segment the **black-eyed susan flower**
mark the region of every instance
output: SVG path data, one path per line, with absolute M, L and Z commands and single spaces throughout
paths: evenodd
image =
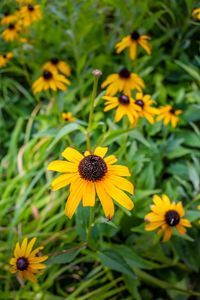
M 2 55 L 0 55 L 0 68 L 5 67 L 3 66 L 7 66 L 6 65 L 10 60 L 13 56 L 12 52 L 7 52 L 9 53 L 6 53 Z
M 16 14 L 9 14 L 7 11 L 6 13 L 5 11 L 4 16 L 1 20 L 2 21 L 0 21 L 2 25 L 8 25 L 12 23 L 16 23 L 15 22 L 17 18 Z
M 145 220 L 149 221 L 145 228 L 147 231 L 151 231 L 161 227 L 159 231 L 157 232 L 163 234 L 163 241 L 168 241 L 171 237 L 173 230 L 173 228 L 176 228 L 180 234 L 185 234 L 186 232 L 185 226 L 186 227 L 191 227 L 191 222 L 187 219 L 182 218 L 185 214 L 181 201 L 177 203 L 173 202 L 171 204 L 170 200 L 167 195 L 163 194 L 162 197 L 158 196 L 159 195 L 154 195 L 153 200 L 154 204 L 151 207 L 152 212 L 148 213 L 145 217 Z
M 18 273 L 21 279 L 27 279 L 33 282 L 36 282 L 36 277 L 34 276 L 36 273 L 40 273 L 39 269 L 40 270 L 45 269 L 46 265 L 40 262 L 43 262 L 48 259 L 48 256 L 38 256 L 39 252 L 43 249 L 43 245 L 39 247 L 34 250 L 32 250 L 34 245 L 36 241 L 36 238 L 31 239 L 29 243 L 27 238 L 25 238 L 20 245 L 19 241 L 15 247 L 14 253 L 14 257 L 10 259 L 11 270 L 10 268 L 11 273 Z
M 195 8 L 194 10 L 193 8 L 192 14 L 193 18 L 198 19 L 196 20 L 200 20 L 200 8 Z
M 71 69 L 67 63 L 58 59 L 58 58 L 55 57 L 53 58 L 48 62 L 44 64 L 43 69 L 46 69 L 47 70 L 60 72 L 67 76 L 70 76 L 71 72 Z
M 59 89 L 64 91 L 65 90 L 67 89 L 67 85 L 71 84 L 70 83 L 70 82 L 65 76 L 61 75 L 56 72 L 51 72 L 47 70 L 44 70 L 42 76 L 34 82 L 32 86 L 34 95 L 35 94 L 41 92 L 42 90 L 46 90 L 51 89 L 55 91 L 59 90 Z
M 158 109 L 154 107 L 152 107 L 152 104 L 156 102 L 150 98 L 152 97 L 149 95 L 143 95 L 142 93 L 138 93 L 137 92 L 136 97 L 133 103 L 142 109 L 138 112 L 139 117 L 143 117 L 147 119 L 148 120 L 150 124 L 154 124 L 155 120 L 154 121 L 154 116 L 158 114 Z
M 22 21 L 24 27 L 29 26 L 34 22 L 40 20 L 42 18 L 42 14 L 41 10 L 40 5 L 29 4 L 20 8 L 19 15 Z
M 125 68 L 124 68 L 118 73 L 116 73 L 108 76 L 106 80 L 103 82 L 101 87 L 104 88 L 107 86 L 106 91 L 106 95 L 112 96 L 116 94 L 118 92 L 122 92 L 127 95 L 130 96 L 131 92 L 131 90 L 135 89 L 141 92 L 144 87 L 144 81 L 135 73 L 131 73 Z
M 136 57 L 137 51 L 137 47 L 138 45 L 142 47 L 148 54 L 151 54 L 151 47 L 149 43 L 150 37 L 146 35 L 140 35 L 136 30 L 129 35 L 123 38 L 120 42 L 116 44 L 116 51 L 117 53 L 121 53 L 124 49 L 129 47 L 130 48 L 129 55 L 130 53 L 130 57 L 133 61 Z
M 2 33 L 2 36 L 5 41 L 12 41 L 18 39 L 19 33 L 19 27 L 16 25 L 18 24 L 10 23 L 7 27 Z
M 70 185 L 70 192 L 65 209 L 65 213 L 70 219 L 73 216 L 81 200 L 82 200 L 83 206 L 88 206 L 93 207 L 95 204 L 96 193 L 98 195 L 104 211 L 105 215 L 109 220 L 114 216 L 114 205 L 112 199 L 113 199 L 119 204 L 129 210 L 133 209 L 133 201 L 128 197 L 124 191 L 126 191 L 133 195 L 134 189 L 133 184 L 123 177 L 131 175 L 127 167 L 120 165 L 113 165 L 117 160 L 115 156 L 111 155 L 105 158 L 104 158 L 109 148 L 97 147 L 94 152 L 86 151 L 84 155 L 83 155 L 73 148 L 67 147 L 61 155 L 68 161 L 57 160 L 52 162 L 48 165 L 48 170 L 60 172 L 63 173 L 52 182 L 52 189 L 55 191 L 63 187 Z
M 74 118 L 71 112 L 66 112 L 68 113 L 62 113 L 62 118 L 63 120 L 68 122 L 72 122 L 76 120 L 75 117 Z
M 158 121 L 162 120 L 164 124 L 165 125 L 167 126 L 170 122 L 172 126 L 174 128 L 175 128 L 177 124 L 180 119 L 178 116 L 181 114 L 182 114 L 182 110 L 177 110 L 175 111 L 173 107 L 170 105 L 166 105 L 159 108 L 159 114 L 157 118 L 157 122 Z
M 138 113 L 141 109 L 141 108 L 134 104 L 134 100 L 130 97 L 126 95 L 123 94 L 117 97 L 107 96 L 103 96 L 102 98 L 106 101 L 104 111 L 109 111 L 109 110 L 117 108 L 116 110 L 115 117 L 115 122 L 119 122 L 122 118 L 122 117 L 127 116 L 129 120 L 129 121 L 132 125 L 138 117 Z

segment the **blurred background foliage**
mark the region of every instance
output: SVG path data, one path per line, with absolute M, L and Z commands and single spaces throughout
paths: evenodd
M 28 38 L 28 44 L 7 43 L 0 39 L 1 52 L 13 51 L 14 57 L 8 65 L 0 70 L 1 183 L 0 222 L 0 299 L 42 299 L 46 300 L 77 299 L 81 300 L 132 299 L 142 300 L 161 299 L 183 300 L 188 299 L 200 299 L 200 256 L 199 225 L 200 212 L 196 209 L 200 202 L 200 151 L 200 96 L 199 49 L 200 23 L 191 17 L 192 9 L 200 6 L 200 2 L 189 0 L 156 0 L 129 0 L 125 1 L 117 0 L 88 1 L 68 0 L 60 1 L 42 0 L 43 19 L 32 25 Z M 64 214 L 64 207 L 68 191 L 64 189 L 55 193 L 50 190 L 50 183 L 54 175 L 46 171 L 48 162 L 58 158 L 65 147 L 72 146 L 81 151 L 85 150 L 85 136 L 93 78 L 91 72 L 95 67 L 103 71 L 101 82 L 110 74 L 118 71 L 124 66 L 139 74 L 145 81 L 145 93 L 150 93 L 159 105 L 170 104 L 185 111 L 176 129 L 167 128 L 158 122 L 153 126 L 142 120 L 135 129 L 124 129 L 122 123 L 114 124 L 114 112 L 103 113 L 102 91 L 99 86 L 99 95 L 96 100 L 95 119 L 93 126 L 92 142 L 93 148 L 97 145 L 109 146 L 110 153 L 115 153 L 121 163 L 129 167 L 136 190 L 134 198 L 135 208 L 131 213 L 117 208 L 114 218 L 109 223 L 104 217 L 99 202 L 95 208 L 95 219 L 92 230 L 93 243 L 87 248 L 85 234 L 89 218 L 89 210 L 80 206 L 74 219 L 68 220 Z M 187 216 L 193 225 L 186 236 L 174 235 L 169 243 L 162 243 L 155 232 L 144 232 L 144 216 L 148 212 L 154 193 L 167 193 L 173 201 L 181 200 L 187 210 Z M 15 242 L 25 237 L 37 236 L 39 241 L 45 245 L 45 253 L 49 254 L 48 268 L 34 285 L 27 283 L 23 286 L 9 272 L 9 262 Z M 67 92 L 61 92 L 54 95 L 47 92 L 33 97 L 30 84 L 40 75 L 42 65 L 53 57 L 57 57 L 68 62 L 72 69 L 71 84 Z M 127 51 L 120 55 L 115 54 L 114 45 L 123 37 L 134 30 L 151 35 L 152 55 L 148 56 L 139 50 L 138 57 L 134 62 L 130 62 Z M 1 15 L 5 11 L 13 12 L 17 7 L 13 0 L 2 0 L 0 4 Z M 66 124 L 61 118 L 62 111 L 71 111 L 78 121 Z

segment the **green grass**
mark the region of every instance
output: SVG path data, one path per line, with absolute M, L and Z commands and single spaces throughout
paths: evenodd
M 190 0 L 173 1 L 165 0 L 122 1 L 118 0 L 88 1 L 71 0 L 57 1 L 48 1 L 42 0 L 41 4 L 43 8 L 43 19 L 31 26 L 29 35 L 30 45 L 23 45 L 16 43 L 7 43 L 0 39 L 1 52 L 13 51 L 16 57 L 4 68 L 0 69 L 1 184 L 0 219 L 0 299 L 88 300 L 132 300 L 170 299 L 175 300 L 200 299 L 199 223 L 200 213 L 196 208 L 200 203 L 200 129 L 200 104 L 199 45 L 200 23 L 191 18 L 192 9 L 200 4 Z M 133 200 L 135 207 L 130 213 L 116 206 L 115 217 L 109 223 L 104 217 L 100 202 L 96 201 L 90 241 L 87 245 L 87 232 L 89 221 L 89 209 L 80 206 L 75 216 L 71 221 L 63 213 L 69 189 L 52 192 L 50 187 L 51 181 L 56 176 L 47 170 L 47 164 L 54 159 L 59 159 L 65 147 L 71 146 L 81 151 L 86 150 L 86 132 L 90 107 L 89 103 L 93 84 L 93 77 L 91 73 L 95 67 L 103 72 L 98 88 L 91 139 L 92 149 L 98 145 L 109 146 L 109 153 L 114 153 L 118 158 L 120 163 L 129 167 L 136 190 Z M 100 84 L 108 75 L 118 71 L 124 65 L 140 75 L 145 81 L 145 93 L 150 93 L 159 106 L 170 103 L 184 111 L 176 129 L 165 127 L 159 122 L 152 126 L 143 120 L 133 129 L 129 129 L 126 122 L 114 123 L 114 112 L 104 113 Z M 186 208 L 188 218 L 193 223 L 186 236 L 174 235 L 169 242 L 163 244 L 157 234 L 144 231 L 144 218 L 152 201 L 152 195 L 166 192 L 173 201 L 181 200 Z M 15 243 L 26 237 L 30 238 L 35 236 L 45 246 L 44 253 L 50 256 L 48 267 L 38 279 L 38 283 L 20 282 L 9 271 L 9 260 L 12 255 Z M 68 61 L 72 69 L 71 84 L 67 92 L 45 93 L 34 96 L 31 90 L 31 83 L 40 75 L 42 64 L 49 60 L 53 55 Z M 120 55 L 114 53 L 114 46 L 120 39 L 136 29 L 151 36 L 152 56 L 147 56 L 141 49 L 135 62 L 130 62 L 127 50 Z M 61 111 L 71 111 L 78 120 L 74 123 L 64 123 L 61 119 Z M 0 2 L 1 11 L 14 9 L 14 0 Z

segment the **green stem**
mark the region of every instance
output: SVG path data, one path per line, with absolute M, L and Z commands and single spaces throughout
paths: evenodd
M 93 221 L 93 207 L 90 207 L 90 210 L 89 223 L 87 230 L 87 242 L 89 245 L 90 235 L 91 237 L 91 232 Z
M 96 96 L 97 91 L 98 81 L 99 77 L 95 76 L 94 77 L 94 81 L 92 95 L 91 93 L 90 107 L 89 118 L 87 131 L 86 135 L 87 149 L 90 150 L 91 146 L 90 139 L 90 135 L 92 127 L 93 118 L 94 110 L 94 104 Z

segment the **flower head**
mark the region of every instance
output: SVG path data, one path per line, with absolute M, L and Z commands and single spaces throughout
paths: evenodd
M 154 100 L 152 100 L 150 95 L 144 95 L 141 93 L 137 93 L 134 102 L 135 105 L 141 108 L 141 109 L 138 114 L 140 116 L 138 117 L 143 117 L 147 119 L 148 120 L 150 124 L 154 124 L 155 120 L 154 119 L 154 115 L 158 114 L 158 109 L 154 107 L 152 107 L 152 105 L 154 102 Z
M 179 117 L 178 117 L 182 112 L 182 110 L 177 110 L 175 111 L 171 105 L 166 105 L 159 108 L 158 113 L 157 121 L 163 120 L 164 125 L 166 125 L 167 126 L 170 122 L 172 126 L 174 128 L 175 128 L 179 120 Z
M 42 14 L 41 10 L 40 5 L 37 5 L 29 4 L 25 6 L 23 6 L 21 7 L 19 13 L 18 13 L 22 21 L 23 25 L 24 26 L 26 27 L 31 25 L 33 22 L 37 21 L 42 18 Z
M 200 20 L 200 8 L 195 8 L 194 10 L 193 8 L 192 15 L 195 19 Z
M 136 30 L 129 35 L 123 38 L 120 42 L 116 44 L 115 48 L 117 53 L 121 53 L 124 49 L 129 47 L 130 49 L 129 54 L 131 59 L 134 60 L 136 57 L 137 50 L 137 46 L 141 46 L 148 54 L 151 54 L 151 47 L 149 43 L 150 37 L 146 35 L 140 35 Z
M 59 90 L 58 89 L 62 90 L 66 90 L 68 84 L 69 86 L 70 82 L 65 76 L 61 75 L 56 72 L 52 72 L 47 70 L 44 70 L 42 76 L 34 82 L 32 86 L 34 95 L 35 94 L 41 92 L 42 90 L 46 90 L 51 89 L 55 91 Z
M 71 69 L 67 63 L 58 59 L 58 58 L 55 57 L 53 58 L 48 62 L 44 64 L 43 69 L 55 72 L 55 71 L 60 72 L 67 76 L 70 76 L 71 72 Z
M 177 203 L 173 202 L 171 204 L 170 200 L 167 195 L 163 194 L 162 197 L 157 196 L 159 195 L 154 195 L 153 200 L 154 203 L 151 207 L 152 212 L 148 213 L 145 217 L 145 220 L 149 221 L 149 225 L 148 223 L 145 228 L 147 231 L 151 231 L 156 229 L 160 226 L 162 228 L 157 232 L 164 234 L 163 241 L 168 241 L 171 237 L 173 230 L 174 226 L 177 229 L 180 234 L 185 234 L 187 230 L 183 227 L 191 227 L 191 224 L 189 220 L 182 218 L 185 214 L 181 201 L 176 204 Z
M 9 53 L 6 53 L 2 55 L 0 55 L 0 68 L 4 67 L 9 61 L 13 56 L 12 52 L 7 52 Z
M 43 249 L 43 245 L 39 247 L 34 250 L 32 250 L 34 245 L 36 241 L 36 238 L 33 238 L 29 243 L 27 238 L 25 238 L 22 242 L 20 247 L 19 241 L 16 245 L 14 252 L 14 257 L 10 259 L 11 270 L 11 273 L 18 273 L 21 279 L 27 279 L 33 282 L 36 282 L 36 279 L 34 275 L 35 274 L 40 272 L 39 270 L 46 268 L 45 264 L 41 263 L 48 259 L 48 256 L 38 256 L 39 251 Z
M 113 199 L 119 204 L 129 210 L 131 210 L 134 206 L 132 201 L 123 190 L 133 194 L 134 190 L 133 184 L 122 176 L 130 176 L 130 173 L 127 167 L 120 165 L 113 165 L 117 160 L 115 156 L 111 155 L 105 158 L 108 148 L 97 147 L 93 153 L 86 151 L 84 155 L 83 155 L 73 148 L 67 147 L 61 155 L 68 161 L 57 160 L 52 162 L 48 165 L 48 170 L 60 172 L 63 173 L 52 182 L 52 189 L 55 191 L 63 187 L 70 185 L 70 192 L 65 209 L 65 214 L 71 219 L 82 199 L 83 206 L 95 206 L 96 193 L 97 194 L 102 205 L 105 215 L 110 220 L 114 214 L 114 208 Z
M 71 122 L 75 121 L 75 118 L 73 116 L 71 112 L 66 112 L 68 113 L 62 113 L 62 117 L 64 121 Z
M 134 73 L 130 73 L 126 68 L 124 68 L 118 73 L 116 73 L 108 76 L 106 80 L 103 82 L 101 87 L 104 88 L 108 86 L 106 90 L 106 95 L 112 96 L 116 94 L 118 92 L 122 92 L 126 95 L 130 96 L 132 91 L 130 90 L 135 89 L 141 92 L 144 87 L 144 82 L 138 75 Z
M 2 36 L 5 41 L 12 41 L 18 39 L 19 33 L 19 26 L 18 28 L 17 24 L 11 23 L 9 24 L 8 24 L 7 28 L 2 32 Z
M 130 97 L 123 94 L 121 94 L 121 95 L 117 97 L 107 96 L 103 96 L 102 99 L 104 99 L 106 101 L 104 111 L 108 111 L 112 109 L 117 108 L 116 110 L 115 117 L 115 122 L 119 122 L 126 114 L 128 118 L 130 123 L 133 124 L 138 117 L 138 113 L 141 109 L 141 108 L 134 104 L 134 100 Z
M 1 20 L 1 24 L 4 25 L 10 25 L 8 24 L 13 23 L 15 22 L 17 18 L 16 14 L 10 14 L 6 12 L 5 11 L 4 16 Z

